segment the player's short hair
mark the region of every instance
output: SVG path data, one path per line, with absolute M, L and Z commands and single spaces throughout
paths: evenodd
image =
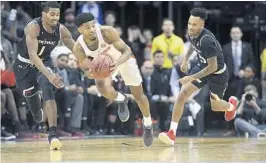
M 48 12 L 49 10 L 49 8 L 59 8 L 60 9 L 61 8 L 61 4 L 55 1 L 49 1 L 41 3 L 41 8 L 43 12 Z
M 154 52 L 153 55 L 154 56 L 160 53 L 164 54 L 163 53 L 161 50 L 158 50 Z
M 79 27 L 83 24 L 90 21 L 94 20 L 94 18 L 93 14 L 89 13 L 82 13 L 78 15 L 75 20 L 75 25 L 76 23 L 77 27 Z
M 208 15 L 206 9 L 202 8 L 193 8 L 190 12 L 191 15 L 197 17 L 199 17 L 205 21 L 206 19 L 207 21 Z

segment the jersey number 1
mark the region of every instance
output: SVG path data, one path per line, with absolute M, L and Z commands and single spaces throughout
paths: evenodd
M 39 53 L 38 52 L 38 56 L 41 56 L 42 55 L 45 48 L 45 46 L 42 46 L 42 47 Z

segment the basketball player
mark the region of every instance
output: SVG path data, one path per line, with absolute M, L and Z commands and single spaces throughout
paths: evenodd
M 18 46 L 18 51 L 19 53 L 14 65 L 14 69 L 17 85 L 25 97 L 32 115 L 34 119 L 37 123 L 43 121 L 43 115 L 42 106 L 40 98 L 39 89 L 41 90 L 49 125 L 49 134 L 48 138 L 51 149 L 60 149 L 62 145 L 56 134 L 57 118 L 57 108 L 55 100 L 55 90 L 54 86 L 57 88 L 61 88 L 63 84 L 59 76 L 52 72 L 54 68 L 51 57 L 51 51 L 57 46 L 60 38 L 69 49 L 73 49 L 74 41 L 69 31 L 62 25 L 58 23 L 60 15 L 60 4 L 54 1 L 50 1 L 42 4 L 42 16 L 34 19 L 27 24 L 24 30 L 25 34 Z
M 212 33 L 208 29 L 204 28 L 205 21 L 207 18 L 207 14 L 205 10 L 200 8 L 195 8 L 190 11 L 190 16 L 188 22 L 188 32 L 191 45 L 181 65 L 181 70 L 185 73 L 188 69 L 187 60 L 194 50 L 197 52 L 198 64 L 193 68 L 189 76 L 182 77 L 179 81 L 182 85 L 182 87 L 174 106 L 170 128 L 168 132 L 159 134 L 159 139 L 163 142 L 170 145 L 174 145 L 175 140 L 175 136 L 179 121 L 182 115 L 183 111 L 184 105 L 189 96 L 200 89 L 206 84 L 209 86 L 210 92 L 210 96 L 211 106 L 213 111 L 218 111 L 225 112 L 225 119 L 228 121 L 232 120 L 235 117 L 236 113 L 237 100 L 236 97 L 230 97 L 229 102 L 222 100 L 225 91 L 228 85 L 229 75 L 226 65 L 224 62 L 223 53 L 220 44 Z
M 77 16 L 75 21 L 77 26 L 78 26 L 78 30 L 81 34 L 77 40 L 75 44 L 73 49 L 74 53 L 77 57 L 80 63 L 88 63 L 95 57 L 100 54 L 107 54 L 111 56 L 114 62 L 113 67 L 111 68 L 113 72 L 120 72 L 122 77 L 124 80 L 126 85 L 128 85 L 137 103 L 143 114 L 144 132 L 143 137 L 145 146 L 150 146 L 153 141 L 153 131 L 151 118 L 149 106 L 149 103 L 146 96 L 144 95 L 142 85 L 142 79 L 133 54 L 131 50 L 124 42 L 119 36 L 117 32 L 113 27 L 107 26 L 100 26 L 95 24 L 94 16 L 90 13 L 84 13 Z M 118 116 L 123 123 L 129 119 L 129 111 L 127 106 L 128 98 L 123 94 L 115 90 L 111 83 L 111 77 L 102 80 L 98 79 L 95 79 L 97 88 L 100 93 L 106 98 L 114 100 L 118 102 Z M 83 69 L 88 75 L 89 78 L 93 75 L 84 67 Z M 87 67 L 90 65 L 84 65 Z

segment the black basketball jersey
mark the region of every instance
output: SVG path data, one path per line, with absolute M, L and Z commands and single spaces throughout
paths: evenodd
M 54 29 L 53 33 L 48 33 L 44 28 L 42 24 L 41 17 L 39 17 L 34 19 L 31 21 L 36 21 L 36 23 L 38 23 L 40 31 L 39 30 L 39 35 L 37 36 L 38 44 L 38 49 L 37 53 L 42 60 L 48 60 L 52 57 L 50 56 L 52 51 L 58 44 L 60 40 L 60 24 L 58 23 L 54 28 Z M 20 56 L 21 56 L 24 58 L 29 59 L 28 48 L 26 44 L 26 36 L 24 33 L 23 39 L 19 42 L 18 47 L 18 51 Z
M 221 46 L 217 39 L 215 38 L 214 34 L 210 31 L 208 29 L 204 28 L 201 33 L 198 37 L 194 38 L 189 37 L 189 39 L 193 47 L 193 48 L 197 53 L 198 59 L 200 63 L 200 67 L 204 68 L 208 65 L 207 60 L 207 59 L 212 57 L 217 55 L 218 69 L 219 70 L 223 68 L 225 64 L 224 62 L 224 58 Z

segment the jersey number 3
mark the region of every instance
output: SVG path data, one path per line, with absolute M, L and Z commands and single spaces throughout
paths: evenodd
M 45 47 L 46 46 L 42 46 L 42 47 L 39 53 L 38 52 L 38 56 L 41 56 L 43 54 Z

